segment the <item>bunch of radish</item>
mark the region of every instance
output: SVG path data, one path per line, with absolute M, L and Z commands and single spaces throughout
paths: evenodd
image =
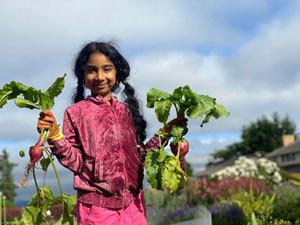
M 152 187 L 160 190 L 164 190 L 166 189 L 174 192 L 182 188 L 186 180 L 186 173 L 181 167 L 180 161 L 182 161 L 189 151 L 189 143 L 184 137 L 188 131 L 186 122 L 173 125 L 171 130 L 167 132 L 162 128 L 158 134 L 163 143 L 160 144 L 160 149 L 147 152 L 145 164 L 147 177 Z M 177 88 L 171 93 L 170 93 L 153 88 L 147 93 L 147 107 L 154 108 L 156 116 L 159 122 L 163 123 L 164 127 L 168 126 L 167 122 L 170 114 L 171 107 L 174 106 L 176 111 L 177 118 L 182 118 L 187 121 L 188 118 L 195 119 L 202 117 L 201 127 L 206 123 L 208 123 L 211 117 L 217 118 L 229 116 L 229 114 L 225 107 L 216 102 L 216 99 L 206 95 L 201 95 L 194 92 L 187 86 Z M 172 152 L 175 156 L 169 155 L 164 149 L 169 140 L 170 142 L 170 147 Z
M 42 224 L 44 219 L 45 214 L 51 205 L 60 202 L 64 205 L 63 223 L 74 224 L 73 215 L 73 210 L 76 203 L 75 196 L 64 195 L 60 182 L 56 167 L 53 161 L 53 157 L 49 148 L 51 146 L 46 146 L 45 144 L 48 138 L 50 131 L 48 130 L 42 130 L 36 143 L 28 149 L 30 159 L 25 169 L 25 176 L 21 183 L 23 187 L 26 187 L 26 183 L 29 175 L 32 172 L 37 194 L 32 195 L 32 199 L 24 209 L 21 218 L 22 224 L 28 225 L 37 224 Z M 54 98 L 58 96 L 62 91 L 64 87 L 65 74 L 61 77 L 58 77 L 55 81 L 46 91 L 42 91 L 34 87 L 27 86 L 21 83 L 13 81 L 3 86 L 0 90 L 0 109 L 10 100 L 13 100 L 17 107 L 31 109 L 37 109 L 41 111 L 50 110 L 54 107 Z M 60 192 L 60 196 L 56 197 L 54 196 L 50 187 L 49 186 L 39 187 L 35 173 L 35 169 L 38 163 L 41 164 L 43 171 L 47 171 L 48 166 L 52 164 L 56 177 Z M 22 149 L 19 153 L 21 157 L 25 157 L 25 153 Z
M 13 81 L 8 84 L 5 84 L 0 91 L 0 109 L 6 104 L 8 100 L 14 100 L 15 105 L 21 108 L 44 110 L 50 110 L 54 105 L 54 98 L 58 96 L 62 91 L 64 87 L 64 81 L 65 75 L 61 77 L 58 77 L 52 85 L 44 92 L 40 90 L 33 87 L 27 86 L 21 83 Z M 49 130 L 43 130 L 40 135 L 35 145 L 34 145 L 29 148 L 29 152 L 30 160 L 26 168 L 25 175 L 26 179 L 30 171 L 34 169 L 34 167 L 39 160 L 43 157 L 44 145 L 46 141 L 49 134 Z

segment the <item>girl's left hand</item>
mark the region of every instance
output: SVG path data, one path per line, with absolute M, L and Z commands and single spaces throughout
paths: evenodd
M 185 135 L 188 131 L 187 124 L 188 119 L 184 117 L 178 117 L 170 121 L 163 127 L 161 131 L 164 133 L 170 133 L 174 125 L 178 125 L 182 127 L 185 127 L 185 130 L 183 134 Z

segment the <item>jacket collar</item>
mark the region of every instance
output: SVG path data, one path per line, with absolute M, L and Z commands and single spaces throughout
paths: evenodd
M 95 103 L 100 105 L 103 104 L 107 104 L 103 97 L 100 95 L 94 96 L 88 95 L 86 99 L 91 101 Z M 116 103 L 118 100 L 116 96 L 112 96 L 111 101 L 111 103 L 112 105 Z

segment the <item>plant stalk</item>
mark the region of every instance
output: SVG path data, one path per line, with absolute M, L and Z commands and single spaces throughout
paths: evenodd
M 159 141 L 159 146 L 161 151 L 163 151 L 165 146 L 168 141 L 168 138 L 162 145 L 161 136 L 162 135 L 158 135 Z
M 179 112 L 178 107 L 176 104 L 177 103 L 173 103 L 173 104 L 175 108 L 177 117 L 179 116 Z
M 56 178 L 59 188 L 61 197 L 62 197 L 62 201 L 63 199 L 64 194 L 60 181 L 59 176 L 57 170 L 57 169 L 54 162 L 53 161 L 50 153 L 48 149 L 46 148 L 45 147 L 45 151 L 50 160 L 50 162 L 53 168 Z
M 37 181 L 35 171 L 35 167 L 33 167 L 33 176 L 36 189 L 37 193 L 39 193 L 39 189 L 40 191 Z

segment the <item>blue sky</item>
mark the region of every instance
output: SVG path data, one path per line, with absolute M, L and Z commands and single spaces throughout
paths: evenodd
M 35 1 L 17 2 L 2 0 L 0 4 L 0 26 L 1 30 L 0 43 L 0 87 L 13 80 L 44 89 L 48 87 L 57 76 L 67 73 L 66 87 L 62 95 L 57 98 L 57 104 L 53 110 L 60 122 L 64 109 L 70 104 L 72 92 L 76 84 L 72 74 L 72 64 L 76 54 L 84 43 L 96 40 L 114 40 L 131 65 L 132 73 L 130 81 L 134 86 L 143 103 L 145 116 L 148 122 L 148 134 L 149 138 L 161 126 L 156 120 L 153 110 L 145 107 L 146 92 L 154 87 L 169 91 L 186 84 L 190 85 L 193 90 L 216 97 L 219 102 L 227 106 L 232 116 L 225 119 L 213 120 L 203 128 L 199 127 L 200 121 L 189 120 L 191 149 L 188 159 L 194 165 L 202 166 L 213 151 L 239 140 L 242 126 L 248 124 L 263 115 L 269 116 L 276 111 L 283 116 L 287 114 L 300 126 L 298 97 L 300 93 L 300 43 L 298 36 L 300 32 L 300 1 L 266 0 L 216 1 L 120 1 L 71 1 L 55 1 L 41 2 Z M 35 126 L 38 115 L 38 111 L 19 110 L 10 102 L 0 112 L 0 148 L 7 148 L 13 160 L 19 164 L 15 171 L 16 183 L 21 179 L 26 160 L 18 158 L 18 149 L 25 148 L 32 144 L 37 137 Z M 64 177 L 66 189 L 71 190 L 71 174 L 62 168 L 59 168 Z M 32 194 L 28 190 L 19 190 L 18 200 Z M 48 174 L 48 179 L 52 180 L 53 175 Z

